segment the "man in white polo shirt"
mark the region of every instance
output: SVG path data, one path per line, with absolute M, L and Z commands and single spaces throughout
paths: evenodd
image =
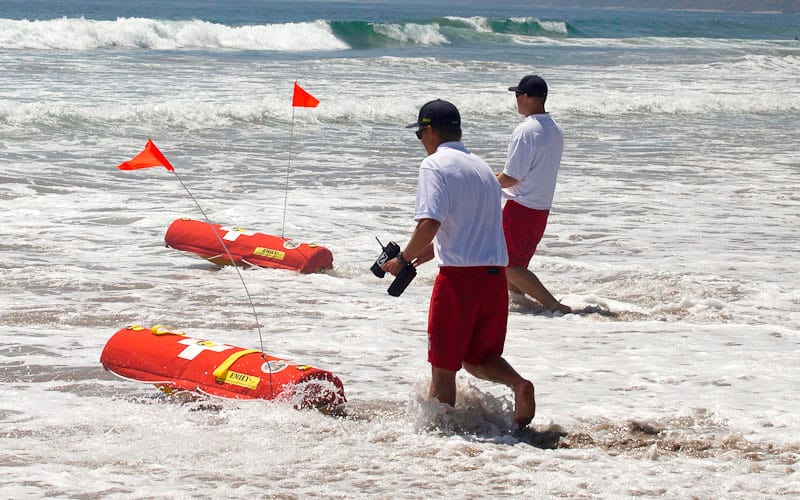
M 457 108 L 447 101 L 435 100 L 422 105 L 416 122 L 408 126 L 417 128 L 416 134 L 428 154 L 420 166 L 415 213 L 416 227 L 409 242 L 399 255 L 381 267 L 396 276 L 408 262 L 417 266 L 436 257 L 440 267 L 431 295 L 428 329 L 428 360 L 433 368 L 429 396 L 452 406 L 456 400 L 456 374 L 462 367 L 476 377 L 506 385 L 513 390 L 515 401 L 514 421 L 520 428 L 529 425 L 535 414 L 534 385 L 521 377 L 502 356 L 506 334 L 508 310 L 508 287 L 504 268 L 508 261 L 501 221 L 500 187 L 491 169 L 483 160 L 466 149 L 461 140 L 461 119 Z
M 547 311 L 565 314 L 571 312 L 571 308 L 559 302 L 546 288 L 528 266 L 544 233 L 552 203 L 563 149 L 563 132 L 544 107 L 548 90 L 545 80 L 536 75 L 524 76 L 517 86 L 509 87 L 509 91 L 515 91 L 518 110 L 525 118 L 514 130 L 509 144 L 506 164 L 502 173 L 496 174 L 503 191 L 503 196 L 508 199 L 503 210 L 503 226 L 509 254 L 507 273 L 511 291 L 515 293 L 526 293 L 538 301 Z

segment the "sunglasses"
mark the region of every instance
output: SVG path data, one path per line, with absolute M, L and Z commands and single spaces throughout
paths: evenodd
M 416 132 L 415 130 L 415 134 L 418 140 L 421 140 L 423 132 L 428 126 L 427 124 L 426 126 L 419 128 Z
M 517 91 L 515 93 L 516 97 L 521 97 L 519 96 L 524 95 L 526 94 L 525 92 Z

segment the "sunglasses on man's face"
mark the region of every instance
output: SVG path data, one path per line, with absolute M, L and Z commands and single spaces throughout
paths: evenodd
M 519 96 L 525 95 L 525 92 L 516 91 L 515 93 L 516 97 L 521 97 Z
M 419 128 L 416 132 L 415 130 L 415 134 L 419 141 L 421 139 L 425 129 L 428 127 L 426 126 L 421 128 Z

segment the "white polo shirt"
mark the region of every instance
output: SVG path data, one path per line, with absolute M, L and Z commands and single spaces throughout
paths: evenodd
M 557 177 L 563 150 L 563 132 L 548 113 L 529 115 L 513 131 L 508 148 L 507 160 L 503 173 L 519 181 L 515 186 L 503 189 L 503 196 L 529 208 L 541 210 L 551 210 Z
M 468 151 L 461 142 L 447 142 L 439 146 L 436 152 L 423 160 L 420 166 L 414 219 L 418 221 L 427 218 L 439 221 L 441 226 L 433 240 L 436 259 L 440 266 L 468 267 L 473 266 L 507 266 L 508 258 L 501 218 L 501 203 L 499 183 L 488 164 L 476 155 Z

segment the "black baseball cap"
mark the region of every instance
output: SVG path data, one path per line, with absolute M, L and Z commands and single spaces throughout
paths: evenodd
M 542 78 L 537 75 L 527 75 L 521 79 L 517 86 L 509 87 L 507 90 L 526 94 L 532 97 L 546 97 L 548 92 L 547 84 Z
M 406 128 L 421 127 L 430 125 L 435 128 L 445 128 L 460 127 L 460 114 L 457 108 L 452 103 L 440 99 L 436 99 L 428 102 L 421 107 L 419 113 L 417 121 L 406 126 Z

